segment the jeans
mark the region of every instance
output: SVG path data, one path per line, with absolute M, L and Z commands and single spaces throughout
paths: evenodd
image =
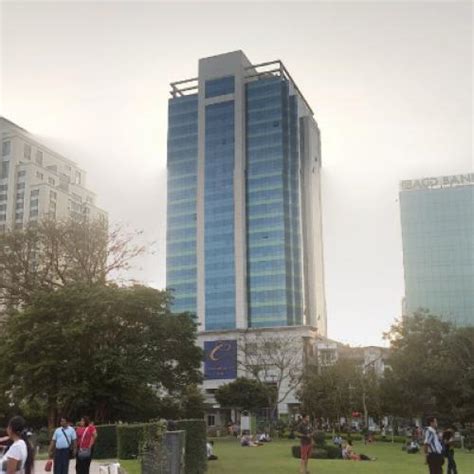
M 69 447 L 64 449 L 57 449 L 55 450 L 53 467 L 54 465 L 54 474 L 68 474 L 69 470 L 70 452 Z
M 454 458 L 454 451 L 452 450 L 448 450 L 447 453 L 447 462 L 448 460 L 447 469 L 447 474 L 457 474 L 457 467 Z
M 442 467 L 444 463 L 444 457 L 442 454 L 434 453 L 429 453 L 427 459 L 430 474 L 443 474 Z

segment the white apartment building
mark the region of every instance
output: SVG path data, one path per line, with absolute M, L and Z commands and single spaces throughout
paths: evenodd
M 37 141 L 35 137 L 24 129 L 0 116 L 0 133 L 1 145 L 0 168 L 0 231 L 15 228 L 22 228 L 28 223 L 35 222 L 44 218 L 66 219 L 70 217 L 80 219 L 86 217 L 94 219 L 99 218 L 107 219 L 107 213 L 95 205 L 97 195 L 85 188 L 86 173 L 74 162 L 56 153 Z

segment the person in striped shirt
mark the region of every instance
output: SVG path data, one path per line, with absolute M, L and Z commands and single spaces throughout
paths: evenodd
M 438 426 L 436 417 L 431 416 L 427 418 L 428 427 L 425 432 L 424 447 L 426 458 L 426 463 L 429 465 L 429 474 L 443 474 L 442 468 L 444 461 L 443 447 L 438 435 L 436 428 Z

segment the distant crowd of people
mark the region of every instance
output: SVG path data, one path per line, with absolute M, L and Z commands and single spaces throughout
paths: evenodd
M 96 428 L 87 416 L 83 416 L 76 428 L 65 416 L 61 418 L 59 427 L 54 432 L 48 450 L 48 460 L 45 467 L 45 471 L 52 471 L 56 474 L 68 474 L 70 459 L 76 459 L 76 474 L 89 474 L 90 466 L 93 455 L 93 451 L 97 436 Z M 11 418 L 6 429 L 7 436 L 0 438 L 0 445 L 4 451 L 0 461 L 0 474 L 33 474 L 35 451 L 29 439 L 29 432 L 24 419 L 18 416 Z
M 434 416 L 427 419 L 427 427 L 423 436 L 422 430 L 418 428 L 413 431 L 412 439 L 405 444 L 404 449 L 410 454 L 420 452 L 420 447 L 419 440 L 421 437 L 426 460 L 430 474 L 442 474 L 442 468 L 445 462 L 445 457 L 447 460 L 447 474 L 458 474 L 456 463 L 454 457 L 454 447 L 455 435 L 453 430 L 448 429 L 441 433 L 437 432 L 437 420 Z M 300 455 L 301 461 L 300 470 L 301 474 L 308 474 L 308 461 L 311 457 L 315 430 L 311 425 L 309 416 L 303 415 L 299 420 L 294 434 L 300 439 Z M 341 456 L 343 460 L 362 461 L 374 461 L 377 459 L 354 451 L 353 444 L 351 439 L 345 441 L 340 434 L 336 434 L 333 439 L 334 445 L 341 449 Z M 373 442 L 372 438 L 364 436 L 364 440 L 365 444 Z

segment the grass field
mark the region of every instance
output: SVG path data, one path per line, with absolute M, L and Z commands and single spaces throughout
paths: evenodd
M 237 441 L 223 438 L 215 440 L 214 450 L 219 459 L 215 461 L 209 462 L 208 474 L 299 474 L 299 460 L 291 457 L 291 447 L 295 442 L 287 440 L 273 442 L 258 448 L 242 448 Z M 409 455 L 401 450 L 401 444 L 382 443 L 366 446 L 361 442 L 354 442 L 354 448 L 357 453 L 363 453 L 369 456 L 378 458 L 373 462 L 364 462 L 333 460 L 310 460 L 309 465 L 311 474 L 350 474 L 354 473 L 373 474 L 427 474 L 428 470 L 424 463 L 424 458 L 421 454 Z M 457 450 L 455 456 L 459 474 L 474 474 L 474 452 L 470 454 Z M 120 461 L 128 474 L 140 474 L 139 461 Z
M 214 450 L 219 459 L 209 463 L 208 474 L 242 474 L 246 473 L 259 474 L 286 474 L 299 472 L 299 460 L 291 458 L 291 446 L 295 443 L 289 440 L 273 442 L 258 448 L 242 448 L 236 441 L 224 440 L 215 440 Z M 309 469 L 312 474 L 372 473 L 377 474 L 427 474 L 428 470 L 424 463 L 424 458 L 421 454 L 409 455 L 401 450 L 401 444 L 382 443 L 366 446 L 361 442 L 354 442 L 354 448 L 357 453 L 363 453 L 378 460 L 372 462 L 365 462 L 334 460 L 309 460 Z M 459 474 L 474 474 L 474 454 L 464 453 L 457 451 L 455 457 L 458 467 Z

